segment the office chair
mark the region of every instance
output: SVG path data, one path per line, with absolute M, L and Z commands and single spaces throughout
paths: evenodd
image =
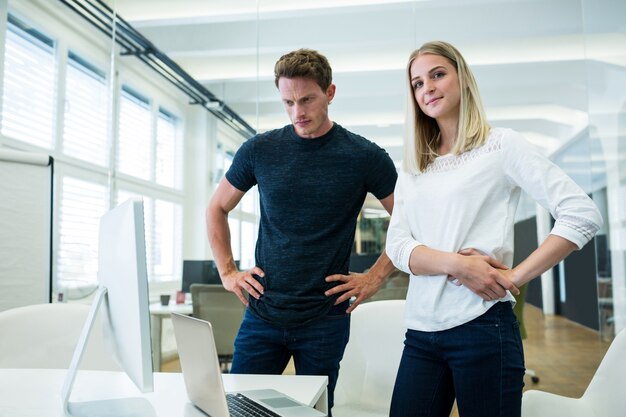
M 626 330 L 622 330 L 615 338 L 611 344 L 590 383 L 581 398 L 576 399 L 536 390 L 528 390 L 523 394 L 522 407 L 522 417 L 623 417 L 626 410 L 626 395 L 624 395 L 624 387 L 626 383 L 626 361 L 624 357 L 626 350 Z
M 224 372 L 228 372 L 234 349 L 234 342 L 245 313 L 245 307 L 241 302 L 236 295 L 226 290 L 222 285 L 216 284 L 192 284 L 190 287 L 192 296 L 193 312 L 194 317 L 211 322 L 214 334 L 216 346 L 220 363 Z
M 521 294 L 514 296 L 516 300 L 516 303 L 513 309 L 516 317 L 520 325 L 520 334 L 522 339 L 527 339 L 527 334 L 524 322 L 524 310 L 525 300 L 528 284 L 526 284 L 519 288 Z M 531 381 L 536 384 L 541 380 L 537 375 L 535 371 L 531 369 L 526 369 L 525 374 L 531 377 Z
M 364 303 L 357 307 L 352 314 L 349 341 L 345 351 L 335 391 L 335 404 L 332 410 L 334 417 L 388 417 L 394 384 L 403 349 L 406 330 L 404 323 L 405 300 L 384 300 Z
M 61 369 L 68 368 L 84 324 L 90 310 L 91 305 L 81 304 L 57 303 L 53 304 L 38 304 L 16 308 L 0 312 L 0 368 L 46 368 Z M 80 369 L 99 370 L 110 370 L 119 371 L 120 367 L 115 362 L 112 354 L 105 345 L 102 329 L 102 325 L 98 317 L 91 332 L 84 355 L 81 361 Z

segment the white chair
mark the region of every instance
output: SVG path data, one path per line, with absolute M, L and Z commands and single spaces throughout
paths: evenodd
M 68 368 L 84 324 L 91 306 L 83 304 L 56 303 L 54 304 L 39 304 L 16 308 L 0 312 L 0 368 L 52 368 L 61 369 Z M 82 359 L 80 363 L 80 369 L 101 370 L 120 370 L 113 357 L 105 345 L 100 321 L 98 316 L 93 327 Z
M 626 415 L 626 397 L 625 393 L 626 379 L 626 330 L 622 330 L 613 341 L 582 397 L 577 399 L 535 390 L 526 391 L 523 396 L 522 409 L 522 417 L 622 417 Z
M 350 339 L 342 361 L 335 393 L 335 405 L 332 411 L 334 417 L 388 417 L 393 388 L 404 344 L 406 329 L 404 325 L 404 300 L 383 300 L 360 304 L 352 314 L 351 321 Z

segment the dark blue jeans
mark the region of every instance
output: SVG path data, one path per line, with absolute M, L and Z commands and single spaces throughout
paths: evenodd
M 460 417 L 519 417 L 521 413 L 521 403 L 524 372 L 525 374 L 523 348 L 519 331 L 519 324 L 514 316 L 510 302 L 499 302 L 481 316 L 465 324 L 448 330 L 435 332 L 407 331 L 404 349 L 393 392 L 390 417 L 449 417 L 455 397 Z
M 328 375 L 328 398 L 330 411 L 334 403 L 334 391 L 338 377 L 339 367 L 349 336 L 350 316 L 346 314 L 328 315 L 309 324 L 293 328 L 283 328 L 274 326 L 260 319 L 247 310 L 236 338 L 231 373 L 246 374 L 281 374 L 293 355 L 297 375 Z M 342 306 L 344 313 L 347 306 Z

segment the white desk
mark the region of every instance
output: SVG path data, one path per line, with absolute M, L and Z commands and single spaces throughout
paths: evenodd
M 154 303 L 150 305 L 151 323 L 151 333 L 153 356 L 153 368 L 155 372 L 159 372 L 161 369 L 161 361 L 162 351 L 161 347 L 162 337 L 162 322 L 163 318 L 169 318 L 171 313 L 174 312 L 187 315 L 191 315 L 193 312 L 193 308 L 191 304 L 177 304 L 171 300 L 170 305 L 164 306 L 159 303 Z
M 206 417 L 206 415 L 191 405 L 187 397 L 181 373 L 154 373 L 154 393 L 141 394 L 127 376 L 121 372 L 95 371 L 79 371 L 70 400 L 75 402 L 138 397 L 145 399 L 154 411 L 153 417 Z M 0 369 L 0 417 L 65 417 L 60 394 L 67 371 L 54 369 Z M 226 392 L 264 388 L 273 388 L 305 404 L 313 406 L 327 414 L 327 376 L 257 375 L 239 375 L 225 374 L 223 379 Z M 122 417 L 126 413 L 116 413 L 116 416 Z

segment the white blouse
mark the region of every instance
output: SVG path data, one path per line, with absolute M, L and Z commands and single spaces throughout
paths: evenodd
M 415 175 L 400 171 L 394 195 L 394 209 L 387 235 L 386 250 L 394 265 L 411 276 L 407 298 L 405 318 L 407 328 L 424 331 L 440 331 L 465 323 L 483 314 L 497 301 L 515 300 L 510 293 L 500 300 L 485 301 L 466 287 L 454 285 L 443 275 L 414 276 L 409 269 L 409 259 L 411 252 L 416 246 L 425 245 L 430 248 L 453 253 L 465 248 L 474 248 L 511 267 L 513 259 L 513 235 L 515 214 L 522 189 L 553 215 L 557 222 L 551 232 L 574 243 L 580 248 L 590 240 L 602 225 L 602 218 L 594 203 L 578 185 L 516 132 L 509 129 L 493 128 L 484 145 L 459 155 L 444 155 L 434 160 L 425 171 Z

